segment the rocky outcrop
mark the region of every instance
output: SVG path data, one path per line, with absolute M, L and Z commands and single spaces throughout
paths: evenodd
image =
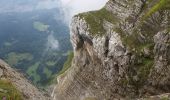
M 31 82 L 26 79 L 23 74 L 20 73 L 13 69 L 7 64 L 2 60 L 0 60 L 0 79 L 3 80 L 8 80 L 11 84 L 12 82 L 13 87 L 14 85 L 18 91 L 21 92 L 23 99 L 24 100 L 50 100 L 50 98 L 48 94 L 45 94 L 45 92 L 41 91 L 31 84 Z
M 81 14 L 75 16 L 72 21 L 70 32 L 71 36 L 71 40 L 74 50 L 74 57 L 71 68 L 62 75 L 58 77 L 58 84 L 55 89 L 54 100 L 111 100 L 123 98 L 128 100 L 131 99 L 136 99 L 145 96 L 158 95 L 158 94 L 170 92 L 170 87 L 169 89 L 170 81 L 170 39 L 170 19 L 169 0 L 109 0 L 109 1 L 104 8 L 98 11 L 94 11 Z
M 169 100 L 170 96 L 170 94 L 168 93 L 164 94 L 158 95 L 148 97 L 146 98 L 142 98 L 136 100 Z

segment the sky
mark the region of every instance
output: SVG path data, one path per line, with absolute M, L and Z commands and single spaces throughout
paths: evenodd
M 75 13 L 76 14 L 80 12 L 83 12 L 91 10 L 96 10 L 102 8 L 108 0 L 61 0 L 62 6 L 65 8 L 70 8 L 72 13 Z
M 60 1 L 62 10 L 65 12 L 66 18 L 66 22 L 69 22 L 72 16 L 79 13 L 86 12 L 88 11 L 101 9 L 106 3 L 108 0 L 62 0 Z
M 42 9 L 46 9 L 59 8 L 64 14 L 66 19 L 69 20 L 70 20 L 71 17 L 76 14 L 93 10 L 96 10 L 102 8 L 108 0 L 0 0 L 0 13 L 5 12 L 23 12 L 37 10 Z
M 67 24 L 70 24 L 71 19 L 73 15 L 80 13 L 89 11 L 93 10 L 97 10 L 102 8 L 106 3 L 109 0 L 44 0 L 40 2 L 39 2 L 36 7 L 36 9 L 44 9 L 59 8 L 62 13 L 63 11 L 64 18 L 63 22 Z M 57 49 L 57 50 L 59 49 L 59 45 L 58 40 L 57 40 L 52 36 L 54 35 L 49 35 L 48 38 L 47 46 L 51 48 L 52 49 Z
M 59 20 L 62 20 L 65 24 L 69 25 L 71 21 L 72 16 L 79 13 L 95 10 L 101 9 L 106 3 L 109 0 L 0 0 L 0 14 L 6 12 L 28 12 L 36 10 L 40 10 L 49 9 L 57 8 L 59 12 L 59 13 L 63 12 L 61 13 L 63 14 L 57 14 L 56 18 L 63 18 Z M 54 49 L 58 49 L 59 47 L 58 39 L 57 41 L 53 36 L 54 35 L 49 35 L 48 37 L 48 41 L 47 43 L 48 47 Z
M 36 7 L 36 9 L 49 9 L 57 7 L 62 11 L 60 12 L 63 12 L 65 16 L 65 22 L 68 23 L 69 23 L 69 22 L 71 19 L 73 15 L 80 13 L 89 11 L 93 10 L 97 10 L 101 8 L 105 5 L 108 0 L 40 0 L 42 1 L 38 3 Z
M 99 9 L 105 5 L 105 3 L 109 0 L 35 0 L 38 1 L 37 6 L 37 8 L 44 8 L 48 9 L 57 7 L 59 6 L 64 8 L 68 8 L 73 11 L 70 12 L 74 12 L 74 13 L 82 11 L 80 12 L 82 12 L 86 11 Z

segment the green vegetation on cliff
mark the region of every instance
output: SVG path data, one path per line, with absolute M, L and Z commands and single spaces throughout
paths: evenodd
M 144 17 L 145 18 L 146 18 L 153 14 L 157 11 L 161 10 L 165 10 L 170 9 L 170 0 L 159 0 L 158 3 L 157 3 L 151 8 L 149 10 Z M 155 0 L 150 0 L 150 2 L 154 1 Z
M 72 51 L 68 53 L 67 61 L 65 62 L 63 68 L 58 74 L 59 75 L 63 74 L 64 72 L 68 70 L 71 66 L 72 60 L 74 56 L 74 53 Z
M 87 97 L 83 100 L 96 100 L 96 98 L 92 97 Z
M 143 58 L 145 57 L 141 58 L 142 61 L 143 62 L 137 65 L 139 67 L 138 71 L 138 73 L 139 71 L 138 76 L 140 79 L 138 83 L 139 83 L 138 86 L 139 86 L 145 82 L 148 78 L 148 76 L 153 66 L 154 62 L 155 61 L 151 58 Z
M 98 35 L 102 35 L 106 33 L 106 32 L 103 26 L 104 21 L 107 21 L 114 24 L 118 21 L 118 18 L 117 18 L 109 11 L 104 8 L 100 9 L 102 10 L 88 12 L 86 13 L 79 14 L 78 16 L 83 19 L 84 18 L 89 26 L 89 32 L 93 35 L 97 34 Z
M 11 84 L 12 83 L 6 80 L 0 80 L 0 100 L 22 100 L 22 94 Z

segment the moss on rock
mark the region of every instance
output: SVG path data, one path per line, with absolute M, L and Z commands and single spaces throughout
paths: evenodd
M 65 62 L 63 67 L 61 71 L 57 74 L 57 76 L 62 74 L 66 71 L 71 67 L 72 60 L 74 56 L 74 54 L 71 50 L 71 52 L 69 52 L 66 62 Z
M 145 14 L 144 19 L 148 18 L 150 16 L 156 12 L 161 10 L 165 10 L 170 9 L 170 0 L 159 0 L 154 6 L 150 8 L 148 12 Z M 148 1 L 151 2 L 155 0 L 153 0 Z
M 6 80 L 0 80 L 0 99 L 2 100 L 3 98 L 7 98 L 4 100 L 23 100 L 22 94 L 12 85 L 12 83 Z
M 89 26 L 89 32 L 93 35 L 97 35 L 95 34 L 99 35 L 102 35 L 106 33 L 106 31 L 103 26 L 103 22 L 106 21 L 107 21 L 114 24 L 118 21 L 118 18 L 117 18 L 109 11 L 104 8 L 100 9 L 102 10 L 87 12 L 88 13 L 83 13 L 78 15 L 80 18 L 85 20 Z

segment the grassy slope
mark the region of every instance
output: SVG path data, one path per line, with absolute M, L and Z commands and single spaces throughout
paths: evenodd
M 130 50 L 134 51 L 135 54 L 136 52 L 137 58 L 138 56 L 141 60 L 141 63 L 136 63 L 136 65 L 134 66 L 138 67 L 139 74 L 138 75 L 140 78 L 141 79 L 136 85 L 142 84 L 147 78 L 151 68 L 152 68 L 154 59 L 151 57 L 146 57 L 142 56 L 143 54 L 143 50 L 146 49 L 153 50 L 154 44 L 152 39 L 155 33 L 155 32 L 152 28 L 147 26 L 148 25 L 141 25 L 140 29 L 141 28 L 143 29 L 142 33 L 146 38 L 147 36 L 147 41 L 146 41 L 143 43 L 141 43 L 139 39 L 140 35 L 138 31 L 136 30 L 134 30 L 132 35 L 126 36 L 126 32 L 119 28 L 112 29 L 115 31 L 120 34 L 123 44 L 129 47 Z M 111 12 L 105 10 L 107 9 L 104 8 L 98 11 L 94 11 L 86 13 L 81 14 L 77 15 L 82 19 L 85 19 L 89 27 L 89 32 L 93 35 L 102 35 L 106 33 L 106 32 L 103 27 L 103 21 L 105 20 L 109 22 L 114 24 L 120 21 L 119 20 L 119 19 L 114 16 Z M 145 14 L 144 19 L 146 20 L 153 14 L 158 11 L 160 11 L 170 9 L 170 0 L 159 0 L 157 3 L 150 8 L 148 10 Z M 152 2 L 156 2 L 153 0 L 148 0 L 149 4 Z M 144 24 L 142 22 L 140 23 Z M 141 20 L 143 21 L 145 20 Z
M 100 9 L 102 10 L 88 12 L 86 13 L 79 14 L 78 16 L 80 16 L 80 18 L 84 18 L 89 26 L 90 30 L 89 28 L 89 32 L 93 35 L 97 35 L 95 34 L 99 35 L 102 35 L 106 33 L 106 32 L 103 26 L 103 22 L 106 21 L 107 21 L 114 24 L 118 21 L 118 17 L 117 19 L 112 13 L 108 11 L 104 8 Z
M 74 56 L 74 53 L 73 52 L 69 52 L 69 54 L 67 60 L 64 64 L 63 69 L 56 75 L 60 75 L 64 73 L 67 69 L 71 67 L 71 63 Z
M 0 94 L 0 100 L 2 100 L 3 97 L 7 97 L 6 98 L 5 100 L 22 100 L 22 96 L 20 92 L 18 91 L 17 90 L 11 83 L 6 80 L 0 80 L 0 91 L 1 89 Z
M 170 0 L 161 0 L 157 3 L 147 12 L 145 17 L 148 17 L 154 13 L 159 10 L 165 10 L 170 9 Z M 152 1 L 153 1 L 154 0 L 152 0 Z M 150 0 L 150 2 L 151 2 L 151 1 Z

